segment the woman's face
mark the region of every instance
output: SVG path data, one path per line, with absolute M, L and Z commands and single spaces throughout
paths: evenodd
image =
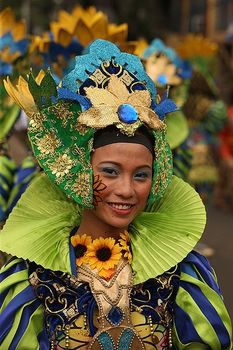
M 145 207 L 152 183 L 152 166 L 153 158 L 151 152 L 144 146 L 140 144 L 126 143 L 116 143 L 104 146 L 97 149 L 93 152 L 91 160 L 94 176 L 99 176 L 106 188 L 99 193 L 100 199 L 94 210 L 89 210 L 90 219 L 95 221 L 98 228 L 98 223 L 105 226 L 105 232 L 111 232 L 114 228 L 120 231 L 128 228 L 128 226 L 132 221 Z

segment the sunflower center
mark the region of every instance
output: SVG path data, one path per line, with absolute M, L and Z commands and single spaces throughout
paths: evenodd
M 75 254 L 76 258 L 80 258 L 83 257 L 87 250 L 87 247 L 86 246 L 82 244 L 78 244 L 75 248 Z
M 112 254 L 111 255 L 111 251 L 109 247 L 103 247 L 101 248 L 96 251 L 96 255 L 99 260 L 101 261 L 105 261 L 109 260 Z

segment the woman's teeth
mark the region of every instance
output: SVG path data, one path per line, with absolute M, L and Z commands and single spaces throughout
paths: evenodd
M 114 208 L 122 210 L 126 209 L 130 209 L 132 206 L 133 205 L 125 204 L 121 204 L 109 203 L 110 206 Z

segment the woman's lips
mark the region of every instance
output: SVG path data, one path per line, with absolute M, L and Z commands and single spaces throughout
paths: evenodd
M 108 205 L 115 213 L 123 215 L 127 215 L 130 214 L 134 206 L 134 204 L 120 203 L 111 203 L 109 202 L 107 203 Z

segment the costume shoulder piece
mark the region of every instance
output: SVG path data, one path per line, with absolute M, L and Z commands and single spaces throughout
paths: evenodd
M 45 350 L 49 349 L 49 343 L 44 330 L 43 309 L 40 301 L 36 296 L 33 289 L 28 280 L 28 267 L 26 262 L 19 259 L 12 259 L 1 271 L 0 275 L 1 287 L 0 310 L 0 323 L 1 327 L 0 332 L 0 349 L 23 349 L 27 350 L 31 349 L 40 350 Z M 29 323 L 31 327 L 27 327 Z
M 174 307 L 173 342 L 177 349 L 191 349 L 189 350 L 204 349 L 219 350 L 224 349 L 228 350 L 232 349 L 232 328 L 231 321 L 223 301 L 223 298 L 218 286 L 215 274 L 205 257 L 196 252 L 192 252 L 181 262 L 180 267 L 181 272 L 180 279 L 180 283 Z
M 80 217 L 78 207 L 73 201 L 68 199 L 63 192 L 50 181 L 46 175 L 41 175 L 32 182 L 27 190 L 22 196 L 10 215 L 0 235 L 0 241 L 1 249 L 9 254 L 31 261 L 35 261 L 38 264 L 54 270 L 60 270 L 66 272 L 70 272 L 69 240 L 70 233 L 73 228 L 78 225 Z
M 46 175 L 41 175 L 32 183 L 23 195 L 9 217 L 1 233 L 0 238 L 1 249 L 12 255 L 33 261 L 45 268 L 71 273 L 69 246 L 70 231 L 80 223 L 80 207 L 72 200 L 67 198 L 63 192 L 50 181 Z M 205 210 L 201 200 L 192 187 L 180 179 L 174 177 L 163 198 L 156 206 L 151 207 L 150 211 L 142 213 L 132 224 L 129 231 L 131 238 L 131 244 L 133 252 L 133 261 L 132 266 L 135 273 L 134 284 L 142 283 L 148 279 L 153 278 L 168 270 L 182 260 L 195 245 L 201 236 L 205 223 Z M 16 240 L 18 244 L 11 244 Z

